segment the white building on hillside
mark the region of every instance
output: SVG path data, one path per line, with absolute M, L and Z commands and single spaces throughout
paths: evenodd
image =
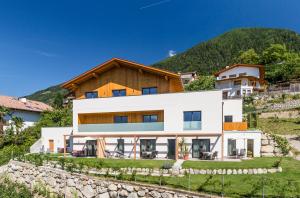
M 198 159 L 216 158 L 244 156 L 260 156 L 260 131 L 247 131 L 247 124 L 242 119 L 242 99 L 222 100 L 222 91 L 218 90 L 199 92 L 184 92 L 180 75 L 170 72 L 115 58 L 100 65 L 65 83 L 63 87 L 73 92 L 76 99 L 73 100 L 73 128 L 43 128 L 41 140 L 32 148 L 32 153 L 42 149 L 46 151 L 53 152 L 66 151 L 76 155 L 105 157 L 112 156 L 122 156 L 126 158 L 164 158 L 177 159 L 181 156 Z M 184 143 L 181 148 L 183 139 Z
M 7 96 L 0 96 L 0 106 L 8 108 L 10 111 L 10 115 L 5 116 L 4 120 L 5 122 L 3 127 L 4 129 L 8 126 L 11 121 L 12 116 L 23 118 L 22 119 L 24 122 L 24 128 L 31 126 L 33 126 L 33 124 L 39 120 L 40 116 L 40 114 L 44 111 L 50 110 L 53 108 L 52 107 L 44 103 L 37 101 L 29 100 L 25 98 L 18 98 Z
M 233 97 L 240 97 L 244 95 L 249 95 L 254 92 L 259 91 L 264 91 L 265 87 L 265 82 L 264 77 L 265 73 L 264 70 L 264 66 L 260 65 L 240 64 L 236 64 L 234 65 L 228 66 L 215 74 L 216 78 L 216 88 L 222 90 L 224 98 Z

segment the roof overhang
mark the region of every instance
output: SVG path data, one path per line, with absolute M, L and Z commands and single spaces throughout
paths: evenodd
M 180 75 L 175 73 L 171 72 L 161 69 L 153 67 L 147 66 L 133 62 L 130 61 L 117 58 L 114 58 L 101 64 L 93 68 L 74 78 L 62 84 L 61 87 L 67 89 L 72 90 L 78 86 L 81 83 L 91 78 L 96 77 L 97 77 L 102 73 L 114 67 L 120 67 L 124 66 L 137 69 L 141 72 L 145 71 L 148 72 L 156 74 L 164 77 L 167 79 L 172 78 L 177 79 L 181 82 Z M 182 88 L 183 90 L 183 85 Z

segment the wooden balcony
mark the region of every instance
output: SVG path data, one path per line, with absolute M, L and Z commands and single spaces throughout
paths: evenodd
M 242 131 L 246 131 L 248 129 L 247 122 L 225 122 L 224 125 L 224 130 L 227 131 L 231 131 L 235 130 Z

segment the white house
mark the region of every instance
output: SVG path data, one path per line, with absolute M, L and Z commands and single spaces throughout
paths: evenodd
M 104 157 L 108 155 L 121 155 L 127 158 L 150 158 L 155 157 L 177 159 L 181 153 L 180 145 L 184 139 L 186 157 L 193 158 L 201 158 L 204 154 L 208 156 L 214 156 L 218 158 L 236 156 L 240 154 L 252 156 L 260 156 L 260 131 L 247 131 L 247 125 L 242 119 L 242 99 L 223 100 L 222 91 L 218 90 L 198 92 L 184 92 L 180 75 L 170 72 L 124 60 L 114 58 L 86 72 L 63 84 L 62 87 L 70 90 L 76 98 L 73 102 L 73 127 L 64 129 L 58 128 L 43 128 L 39 147 L 35 144 L 35 148 L 43 148 L 49 152 L 70 151 L 79 155 Z M 36 151 L 41 149 L 31 149 Z
M 189 72 L 179 73 L 182 81 L 183 85 L 187 85 L 193 81 L 197 79 L 197 74 L 194 70 L 194 72 Z
M 40 117 L 40 114 L 44 111 L 50 110 L 53 108 L 52 107 L 44 103 L 37 101 L 29 100 L 25 98 L 18 98 L 7 96 L 0 96 L 0 106 L 8 108 L 10 111 L 10 115 L 5 116 L 4 121 L 5 119 L 4 128 L 5 130 L 11 121 L 12 116 L 23 118 L 21 119 L 25 122 L 24 123 L 23 129 L 24 128 L 35 125 L 33 124 L 38 121 Z
M 265 73 L 264 70 L 264 66 L 260 65 L 240 64 L 234 64 L 223 69 L 216 73 L 215 72 L 216 80 L 216 88 L 223 91 L 223 98 L 232 97 L 239 97 L 245 95 L 249 95 L 254 92 L 264 91 L 265 87 L 265 82 L 264 77 Z

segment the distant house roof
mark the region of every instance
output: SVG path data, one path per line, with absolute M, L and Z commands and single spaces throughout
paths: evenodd
M 146 71 L 152 73 L 170 78 L 178 79 L 177 80 L 179 85 L 180 85 L 183 91 L 183 87 L 181 82 L 180 75 L 169 71 L 149 66 L 144 65 L 130 61 L 117 58 L 112 58 L 112 59 L 97 66 L 74 78 L 64 83 L 61 87 L 71 90 L 74 85 L 79 84 L 84 81 L 100 74 L 108 70 L 113 67 L 123 65 L 129 67 L 138 69 Z
M 234 68 L 237 67 L 254 67 L 259 68 L 261 74 L 264 74 L 264 67 L 263 65 L 253 64 L 235 64 L 233 65 L 227 66 L 221 70 L 215 73 L 214 75 L 216 76 L 220 75 L 219 74 Z
M 7 96 L 0 96 L 0 106 L 7 107 L 5 108 L 20 110 L 36 112 L 41 112 L 49 110 L 52 110 L 52 107 L 42 102 L 41 102 L 30 100 L 23 98 L 18 98 Z

